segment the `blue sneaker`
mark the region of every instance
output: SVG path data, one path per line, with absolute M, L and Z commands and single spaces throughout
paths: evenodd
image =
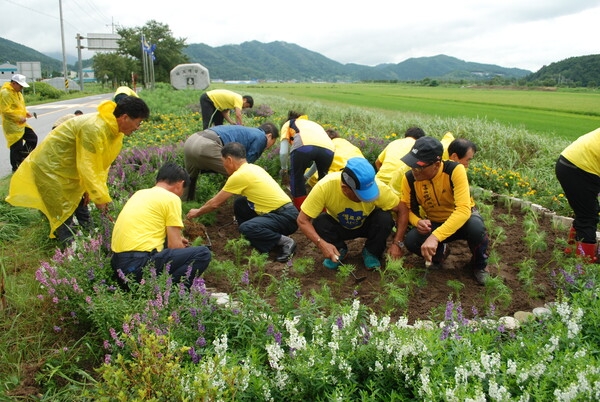
M 323 265 L 328 269 L 333 270 L 337 270 L 340 264 L 337 262 L 332 261 L 330 258 L 326 258 L 325 260 L 324 258 Z M 341 249 L 339 250 L 340 252 L 339 261 L 343 260 L 346 256 L 348 251 L 347 249 Z
M 362 250 L 362 254 L 364 263 L 366 269 L 371 271 L 379 269 L 381 266 L 381 264 L 378 258 L 372 254 L 365 248 Z

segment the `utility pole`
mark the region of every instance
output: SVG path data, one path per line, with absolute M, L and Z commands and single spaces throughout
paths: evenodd
M 61 31 L 62 49 L 63 63 L 64 85 L 65 92 L 68 92 L 68 79 L 67 72 L 66 51 L 65 47 L 64 28 L 63 19 L 62 4 L 62 0 L 59 0 L 60 21 Z
M 82 92 L 84 89 L 84 85 L 82 69 L 82 56 L 81 49 L 85 48 L 81 45 L 81 39 L 86 39 L 83 37 L 78 33 L 76 37 L 77 40 L 78 58 L 79 76 L 80 88 Z

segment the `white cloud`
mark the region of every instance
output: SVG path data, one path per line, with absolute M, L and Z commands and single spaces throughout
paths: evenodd
M 212 47 L 254 40 L 263 42 L 282 41 L 293 43 L 340 62 L 370 65 L 401 62 L 409 58 L 444 54 L 468 61 L 537 70 L 543 66 L 570 57 L 598 53 L 597 36 L 593 31 L 600 16 L 600 1 L 580 0 L 531 0 L 527 2 L 520 0 L 491 1 L 487 0 L 424 0 L 409 3 L 378 0 L 358 3 L 354 2 L 304 0 L 292 9 L 283 3 L 273 0 L 253 2 L 233 0 L 217 5 L 206 3 L 189 4 L 149 0 L 142 3 L 119 0 L 62 0 L 57 1 L 39 0 L 0 1 L 3 17 L 1 37 L 46 53 L 62 51 L 59 5 L 62 1 L 65 46 L 69 54 L 76 54 L 75 34 L 110 33 L 114 24 L 129 27 L 142 26 L 151 19 L 169 25 L 175 37 L 187 38 L 187 43 L 204 43 Z M 84 50 L 83 57 L 88 59 L 94 53 Z

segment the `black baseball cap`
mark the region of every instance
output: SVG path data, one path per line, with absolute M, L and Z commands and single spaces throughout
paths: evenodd
M 425 136 L 416 140 L 410 152 L 401 158 L 402 161 L 411 168 L 416 167 L 421 167 L 426 166 L 441 160 L 443 152 L 443 145 L 438 139 L 429 136 Z

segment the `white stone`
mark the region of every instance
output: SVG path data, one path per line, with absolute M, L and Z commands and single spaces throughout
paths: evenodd
M 551 314 L 551 310 L 545 307 L 538 307 L 533 309 L 533 314 L 537 316 L 539 316 Z
M 520 323 L 522 323 L 531 319 L 533 315 L 533 313 L 531 312 L 521 311 L 517 311 L 516 313 L 515 311 L 514 318 Z
M 188 64 L 180 64 L 173 68 L 170 73 L 170 78 L 171 84 L 174 88 L 179 90 L 190 89 L 205 90 L 210 84 L 209 72 L 207 68 L 198 63 L 190 63 Z
M 519 328 L 519 321 L 514 318 L 514 317 L 505 316 L 503 317 L 502 317 L 498 320 L 499 324 L 503 325 L 506 329 L 510 330 L 514 330 L 518 328 Z

